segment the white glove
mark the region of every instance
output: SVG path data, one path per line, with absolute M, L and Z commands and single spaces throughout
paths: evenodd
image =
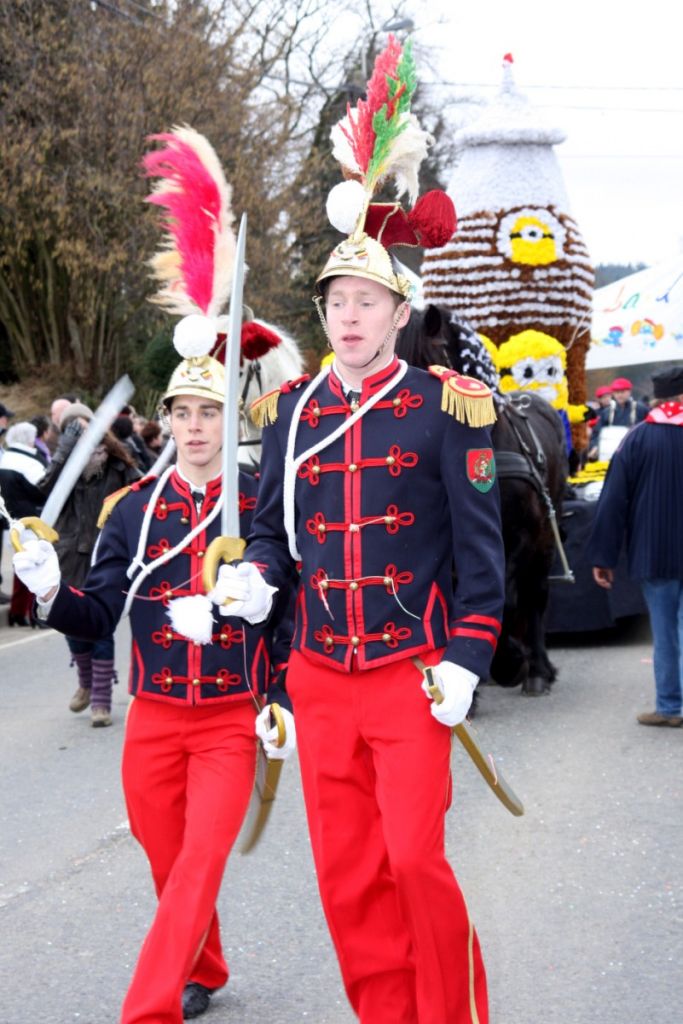
M 474 690 L 478 682 L 478 676 L 472 672 L 460 666 L 448 661 L 443 661 L 432 669 L 434 680 L 443 694 L 443 700 L 440 704 L 432 700 L 431 709 L 432 715 L 441 723 L 451 728 L 463 722 L 466 717 L 472 703 Z M 422 684 L 422 688 L 427 696 L 431 699 L 426 678 Z
M 221 615 L 240 616 L 252 625 L 264 621 L 270 612 L 274 595 L 278 589 L 267 584 L 256 566 L 249 562 L 241 562 L 236 566 L 224 564 L 219 569 L 216 585 L 208 596 L 217 605 Z M 226 599 L 231 599 L 231 603 L 225 604 Z
M 268 758 L 274 760 L 286 760 L 296 748 L 296 733 L 294 717 L 286 708 L 279 708 L 285 723 L 285 742 L 282 747 L 278 747 L 274 744 L 277 739 L 277 727 L 271 727 L 271 716 L 270 705 L 266 705 L 256 718 L 256 733 L 262 744 Z
M 23 550 L 15 553 L 13 557 L 13 565 L 15 573 L 30 591 L 39 597 L 48 593 L 54 588 L 59 586 L 61 575 L 57 553 L 52 545 L 47 540 L 22 540 Z

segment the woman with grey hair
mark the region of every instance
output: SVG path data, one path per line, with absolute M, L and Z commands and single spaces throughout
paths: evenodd
M 9 470 L 18 472 L 32 484 L 37 484 L 44 474 L 45 467 L 37 453 L 35 442 L 37 431 L 35 425 L 25 420 L 14 424 L 8 429 L 6 437 L 6 449 L 3 455 L 2 464 L 3 470 Z
M 23 420 L 12 425 L 7 432 L 7 446 L 0 464 L 0 489 L 10 514 L 15 518 L 38 515 L 45 499 L 35 485 L 44 476 L 45 468 L 35 448 L 36 426 Z M 10 626 L 29 626 L 33 598 L 31 594 L 15 574 L 7 619 Z

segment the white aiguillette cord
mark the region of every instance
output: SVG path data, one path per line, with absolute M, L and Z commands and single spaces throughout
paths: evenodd
M 222 489 L 216 504 L 207 517 L 187 534 L 182 539 L 176 546 L 170 549 L 151 562 L 146 564 L 141 560 L 144 553 L 151 520 L 156 502 L 163 486 L 174 468 L 172 465 L 161 477 L 150 498 L 142 527 L 137 551 L 135 557 L 128 570 L 129 577 L 134 573 L 136 568 L 140 569 L 128 592 L 122 615 L 124 617 L 129 614 L 132 603 L 142 582 L 157 568 L 165 564 L 186 548 L 189 543 L 207 528 L 219 514 L 222 508 L 224 495 Z

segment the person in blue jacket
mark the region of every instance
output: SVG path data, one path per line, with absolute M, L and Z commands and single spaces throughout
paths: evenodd
M 638 714 L 638 721 L 643 725 L 679 727 L 682 723 L 683 639 L 683 367 L 675 367 L 653 376 L 654 406 L 645 419 L 628 433 L 612 458 L 598 504 L 589 547 L 594 579 L 600 587 L 610 588 L 622 544 L 626 543 L 629 575 L 640 581 L 648 608 L 653 635 L 656 709 Z

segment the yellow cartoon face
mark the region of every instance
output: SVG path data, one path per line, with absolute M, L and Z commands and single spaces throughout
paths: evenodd
M 567 386 L 561 359 L 558 355 L 549 355 L 536 358 L 527 356 L 512 365 L 506 379 L 510 381 L 505 390 L 521 389 L 533 390 L 553 405 L 559 397 L 564 383 L 565 403 Z
M 502 218 L 498 232 L 498 247 L 513 263 L 532 265 L 545 265 L 555 262 L 562 253 L 566 231 L 550 211 L 542 210 L 516 210 Z
M 542 332 L 533 330 L 527 330 L 513 336 L 501 345 L 498 351 L 498 362 L 502 391 L 530 390 L 540 395 L 557 409 L 566 408 L 568 401 L 568 386 L 565 374 L 566 362 L 566 351 L 559 341 Z

